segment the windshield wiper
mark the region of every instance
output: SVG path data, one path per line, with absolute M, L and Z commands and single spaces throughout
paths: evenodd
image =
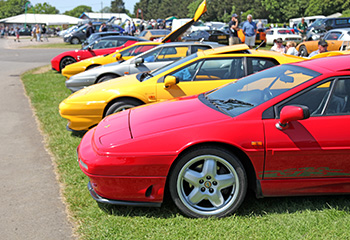
M 254 106 L 253 104 L 239 100 L 231 98 L 230 99 L 224 100 L 218 100 L 224 103 L 230 103 L 244 105 L 250 106 Z
M 143 72 L 141 75 L 140 80 L 142 81 L 148 76 L 153 77 L 153 75 L 148 72 Z

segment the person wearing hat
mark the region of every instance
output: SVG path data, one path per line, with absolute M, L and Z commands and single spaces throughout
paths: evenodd
M 239 44 L 240 42 L 240 40 L 238 36 L 238 29 L 239 31 L 238 24 L 238 18 L 237 20 L 238 15 L 234 13 L 231 17 L 231 21 L 228 23 L 230 35 L 229 41 L 229 45 Z
M 277 38 L 275 41 L 275 43 L 273 47 L 272 46 L 271 50 L 274 51 L 282 53 L 286 53 L 286 50 L 283 44 L 283 42 L 282 38 Z
M 319 39 L 318 46 L 318 50 L 314 51 L 310 53 L 309 58 L 314 56 L 320 53 L 327 52 L 329 51 L 327 50 L 328 44 L 326 40 L 322 39 L 320 41 Z

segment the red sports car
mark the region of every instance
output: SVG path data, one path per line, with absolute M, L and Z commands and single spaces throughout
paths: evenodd
M 137 37 L 129 36 L 108 36 L 102 38 L 79 50 L 67 51 L 58 55 L 51 60 L 52 69 L 60 72 L 66 65 L 92 57 L 111 53 L 126 47 L 140 41 L 145 41 L 145 40 Z
M 349 66 L 350 56 L 343 55 L 278 66 L 246 77 L 222 87 L 200 95 L 180 98 L 168 101 L 130 109 L 107 117 L 85 135 L 78 148 L 80 169 L 90 178 L 89 187 L 92 196 L 96 201 L 105 203 L 138 206 L 160 206 L 163 200 L 164 192 L 167 187 L 177 207 L 186 215 L 192 217 L 224 217 L 234 212 L 241 204 L 244 199 L 248 187 L 254 190 L 258 197 L 331 194 L 341 194 L 350 193 L 350 70 Z

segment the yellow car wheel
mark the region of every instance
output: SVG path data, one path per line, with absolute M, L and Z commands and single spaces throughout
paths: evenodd
M 107 111 L 106 112 L 105 116 L 107 116 L 111 114 L 119 112 L 135 107 L 144 104 L 140 101 L 138 101 L 134 99 L 123 99 L 117 101 L 108 107 Z

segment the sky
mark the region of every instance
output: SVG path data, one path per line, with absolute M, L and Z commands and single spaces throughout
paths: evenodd
M 37 0 L 28 0 L 34 5 L 38 3 L 45 3 L 45 2 L 55 7 L 60 11 L 60 13 L 71 10 L 80 5 L 86 5 L 91 7 L 94 12 L 100 11 L 102 7 L 103 8 L 107 6 L 110 7 L 111 5 L 111 0 L 51 0 L 47 1 Z M 139 2 L 139 0 L 124 0 L 125 6 L 126 9 L 133 13 L 135 3 Z

